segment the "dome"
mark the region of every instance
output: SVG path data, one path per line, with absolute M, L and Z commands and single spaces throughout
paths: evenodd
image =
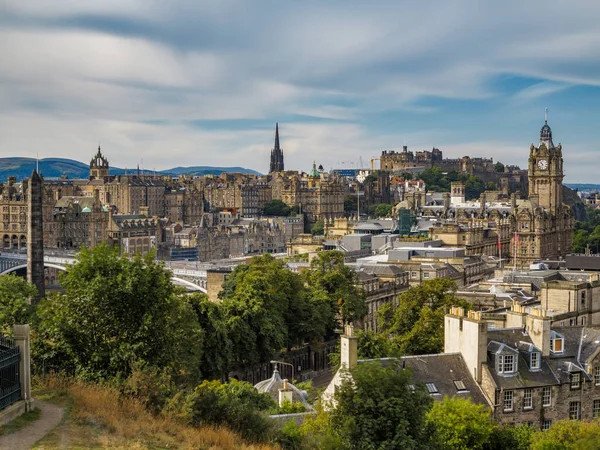
M 279 395 L 279 389 L 282 389 L 284 385 L 284 380 L 282 379 L 276 366 L 274 367 L 272 378 L 264 380 L 258 383 L 253 387 L 260 393 L 267 393 L 276 401 L 278 401 Z M 288 387 L 292 389 L 293 392 L 292 397 L 294 402 L 302 402 L 307 408 L 311 408 L 307 401 L 308 396 L 306 392 L 300 390 L 289 382 L 287 383 Z
M 90 208 L 87 206 L 86 206 L 80 211 L 83 213 L 90 213 L 92 212 Z
M 309 176 L 314 177 L 319 177 L 319 173 L 316 167 L 316 165 L 314 161 L 313 163 L 312 170 L 310 171 Z

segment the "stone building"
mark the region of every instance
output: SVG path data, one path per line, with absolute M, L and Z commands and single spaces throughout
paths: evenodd
M 47 226 L 46 248 L 79 249 L 83 247 L 90 248 L 107 241 L 109 212 L 95 197 L 70 196 L 63 196 L 55 203 L 51 218 Z
M 158 217 L 149 217 L 143 214 L 133 214 L 127 215 L 110 213 L 108 225 L 108 239 L 113 245 L 118 247 L 121 253 L 132 256 L 138 253 L 144 255 L 153 249 L 157 249 L 162 242 L 162 225 Z

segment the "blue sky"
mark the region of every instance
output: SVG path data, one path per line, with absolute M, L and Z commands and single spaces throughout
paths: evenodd
M 555 143 L 562 142 L 567 182 L 597 182 L 600 81 L 600 1 L 372 1 L 272 1 L 222 0 L 216 1 L 106 0 L 95 2 L 72 0 L 0 1 L 0 156 L 65 157 L 88 162 L 99 143 L 114 166 L 133 167 L 142 162 L 147 169 L 163 169 L 179 165 L 239 165 L 267 172 L 275 121 L 279 122 L 287 168 L 309 170 L 313 160 L 327 168 L 352 168 L 362 156 L 365 166 L 384 149 L 401 149 L 405 143 L 413 150 L 440 148 L 446 157 L 483 156 L 525 167 L 530 143 L 537 143 L 547 106 Z

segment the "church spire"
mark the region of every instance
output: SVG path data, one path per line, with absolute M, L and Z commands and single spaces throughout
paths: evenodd
M 280 146 L 279 136 L 278 123 L 276 123 L 275 139 L 274 146 L 271 152 L 270 169 L 269 173 L 283 171 L 284 169 L 284 161 L 283 152 Z

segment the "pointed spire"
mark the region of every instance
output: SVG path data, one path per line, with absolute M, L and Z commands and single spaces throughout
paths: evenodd
M 275 140 L 274 149 L 276 150 L 280 150 L 279 134 L 278 127 L 278 123 L 276 123 L 276 127 Z
M 547 124 L 548 120 L 548 109 L 546 106 L 545 111 L 545 124 Z

